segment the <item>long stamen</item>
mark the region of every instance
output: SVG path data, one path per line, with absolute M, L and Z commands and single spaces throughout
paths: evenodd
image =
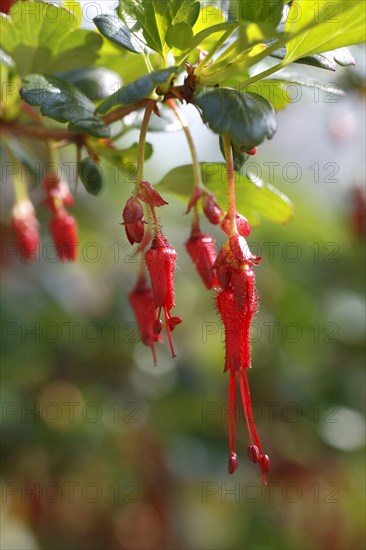
M 169 322 L 169 315 L 166 307 L 164 307 L 164 312 L 166 325 L 166 329 L 171 350 L 172 354 L 172 358 L 175 358 L 176 356 L 171 336 L 171 332 Z
M 247 404 L 248 412 L 250 423 L 252 429 L 254 440 L 260 451 L 262 454 L 262 448 L 258 434 L 256 429 L 252 408 L 251 399 L 249 385 L 248 377 L 247 376 L 246 369 L 243 369 L 242 374 L 246 396 L 247 398 Z
M 243 381 L 243 379 L 240 375 L 240 371 L 239 373 L 239 384 L 242 403 L 247 430 L 249 439 L 251 445 L 253 444 L 253 440 L 251 428 L 251 422 L 249 422 L 248 413 L 248 400 L 247 395 Z
M 236 371 L 232 370 L 231 369 L 230 374 L 228 394 L 228 423 L 229 443 L 229 447 L 230 451 L 229 458 L 228 470 L 230 474 L 233 474 L 237 468 L 238 464 L 237 456 L 236 451 L 236 423 L 237 419 L 236 416 Z

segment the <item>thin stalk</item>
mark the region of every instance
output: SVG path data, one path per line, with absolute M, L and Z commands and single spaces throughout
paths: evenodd
M 189 127 L 188 123 L 183 114 L 173 99 L 168 99 L 166 102 L 169 106 L 174 112 L 181 125 L 184 132 L 191 153 L 194 175 L 194 187 L 198 188 L 202 187 L 202 179 L 200 167 L 196 148 Z
M 227 179 L 227 191 L 228 213 L 229 218 L 230 222 L 230 237 L 234 237 L 237 233 L 236 220 L 236 209 L 235 186 L 235 177 L 233 155 L 232 151 L 230 135 L 227 133 L 223 133 L 222 136 L 224 148 L 224 152 L 226 161 Z
M 12 162 L 15 166 L 15 170 L 12 176 L 12 182 L 14 191 L 15 199 L 15 203 L 19 204 L 30 199 L 29 198 L 27 187 L 23 179 L 21 171 L 21 166 L 11 149 L 7 144 L 5 144 L 7 153 Z
M 195 69 L 195 74 L 198 78 L 204 68 L 212 58 L 214 55 L 236 29 L 232 29 L 228 31 L 218 40 L 218 41 L 215 45 L 198 65 Z
M 136 189 L 140 182 L 143 181 L 143 173 L 144 165 L 145 149 L 146 139 L 148 127 L 151 115 L 156 104 L 155 100 L 150 99 L 147 103 L 143 119 L 141 126 L 140 133 L 138 149 L 137 174 Z

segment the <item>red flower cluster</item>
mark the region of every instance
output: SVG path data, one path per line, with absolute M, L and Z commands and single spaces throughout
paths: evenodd
M 142 343 L 146 346 L 150 347 L 153 355 L 154 364 L 156 364 L 156 355 L 154 343 L 162 340 L 161 334 L 156 334 L 153 329 L 156 317 L 155 312 L 155 304 L 152 289 L 148 285 L 145 275 L 141 275 L 138 279 L 134 288 L 129 295 L 129 301 L 137 322 Z
M 155 235 L 148 250 L 145 254 L 145 260 L 151 282 L 151 288 L 147 286 L 145 274 L 141 275 L 134 289 L 129 295 L 130 303 L 137 321 L 142 342 L 151 348 L 155 364 L 156 356 L 153 342 L 160 342 L 162 338 L 161 333 L 163 324 L 160 317 L 163 310 L 168 338 L 173 358 L 176 357 L 172 340 L 171 333 L 182 321 L 181 317 L 171 316 L 170 312 L 175 304 L 174 275 L 177 253 L 164 236 L 158 224 L 154 208 L 167 204 L 157 191 L 153 189 L 148 182 L 143 181 L 138 185 L 136 195 L 128 199 L 123 211 L 123 217 L 126 234 L 130 243 L 140 243 L 139 252 L 144 253 L 146 248 L 150 243 L 150 233 L 144 233 L 144 210 L 140 201 L 146 203 L 151 210 L 155 223 Z
M 256 428 L 253 415 L 249 385 L 246 370 L 251 367 L 250 339 L 250 330 L 251 322 L 257 308 L 257 297 L 255 287 L 255 275 L 252 267 L 258 264 L 261 258 L 252 255 L 243 236 L 237 234 L 228 240 L 219 252 L 215 265 L 218 282 L 221 288 L 217 295 L 217 306 L 224 325 L 226 339 L 225 344 L 226 352 L 224 372 L 229 371 L 230 375 L 228 398 L 228 408 L 229 458 L 229 473 L 233 474 L 237 467 L 236 438 L 237 407 L 236 403 L 237 385 L 238 380 L 242 406 L 247 428 L 250 445 L 248 449 L 249 458 L 260 466 L 264 483 L 267 484 L 265 475 L 270 469 L 270 459 L 263 451 Z
M 56 249 L 58 257 L 61 261 L 75 261 L 77 254 L 77 228 L 75 219 L 66 211 L 65 206 L 71 206 L 73 203 L 73 197 L 69 189 L 67 182 L 61 179 L 58 175 L 51 172 L 45 178 L 43 183 L 46 193 L 45 205 L 49 208 L 53 215 L 49 223 L 49 227 Z
M 54 172 L 50 172 L 43 180 L 43 184 L 46 194 L 44 203 L 51 212 L 52 217 L 49 223 L 49 229 L 56 247 L 57 255 L 60 260 L 74 261 L 76 259 L 77 247 L 77 234 L 76 221 L 64 208 L 73 205 L 73 197 L 66 181 L 60 178 Z M 35 210 L 30 200 L 27 198 L 15 204 L 13 211 L 11 225 L 20 254 L 23 260 L 27 261 L 36 259 L 40 244 L 40 238 L 38 228 L 38 222 L 36 217 Z

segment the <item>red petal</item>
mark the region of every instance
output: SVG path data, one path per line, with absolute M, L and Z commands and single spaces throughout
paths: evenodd
M 151 206 L 158 207 L 168 204 L 161 196 L 157 191 L 153 189 L 149 182 L 145 181 L 141 181 L 139 185 L 137 196 L 139 199 Z
M 132 224 L 142 219 L 144 215 L 144 211 L 142 206 L 138 200 L 138 199 L 134 197 L 130 197 L 127 201 L 122 214 L 123 218 L 125 224 Z

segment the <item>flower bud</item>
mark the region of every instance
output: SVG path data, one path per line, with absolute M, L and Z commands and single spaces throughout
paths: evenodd
M 50 221 L 49 226 L 53 241 L 56 247 L 58 258 L 62 261 L 68 261 L 72 262 L 76 260 L 77 254 L 77 228 L 75 219 L 64 210 L 60 210 Z
M 154 363 L 156 365 L 156 356 L 154 347 L 154 343 L 162 341 L 161 330 L 157 332 L 154 328 L 155 318 L 155 305 L 152 290 L 147 283 L 145 277 L 140 277 L 135 287 L 129 294 L 128 298 L 137 323 L 142 343 L 146 346 L 150 347 L 153 355 Z
M 27 199 L 16 205 L 13 210 L 13 214 L 11 224 L 15 237 L 16 242 L 22 259 L 27 261 L 35 257 L 35 254 L 39 248 L 40 244 L 40 239 L 38 229 L 38 222 L 35 215 L 35 211 L 32 203 Z
M 150 249 L 146 252 L 145 257 L 151 280 L 152 288 L 156 307 L 165 308 L 169 311 L 175 304 L 174 283 L 174 273 L 177 254 L 175 250 L 161 234 L 154 238 Z
M 219 206 L 213 193 L 207 193 L 203 201 L 203 210 L 205 214 L 208 219 L 212 224 L 217 225 L 220 223 L 223 213 L 222 209 Z
M 202 234 L 200 230 L 193 229 L 190 237 L 185 244 L 187 251 L 195 265 L 197 271 L 206 287 L 206 288 L 210 289 L 217 286 L 217 282 L 215 272 L 213 268 L 216 259 L 215 240 L 209 235 Z
M 123 211 L 123 217 L 126 234 L 130 244 L 139 243 L 143 240 L 144 234 L 144 227 L 145 223 L 143 219 L 144 211 L 142 206 L 137 198 L 131 197 L 127 201 Z

